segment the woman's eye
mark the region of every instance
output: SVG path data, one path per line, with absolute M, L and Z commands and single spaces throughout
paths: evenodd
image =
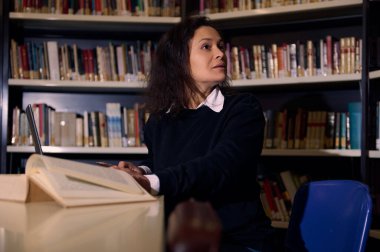
M 202 46 L 202 50 L 203 49 L 209 50 L 211 47 L 210 45 L 206 44 Z

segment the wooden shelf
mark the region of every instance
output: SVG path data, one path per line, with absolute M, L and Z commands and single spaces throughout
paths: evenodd
M 118 148 L 104 147 L 71 147 L 49 146 L 42 146 L 44 153 L 73 153 L 96 154 L 102 153 L 107 154 L 147 154 L 148 152 L 146 147 L 122 147 Z M 360 157 L 360 150 L 343 150 L 327 149 L 313 150 L 301 149 L 299 150 L 263 149 L 262 155 L 265 156 L 326 156 L 349 157 Z M 7 146 L 7 152 L 12 153 L 34 153 L 34 146 Z
M 42 146 L 44 153 L 49 153 L 72 154 L 148 154 L 148 151 L 146 147 L 117 147 L 119 148 L 109 147 L 106 148 L 102 147 L 70 147 L 48 146 Z M 35 151 L 33 146 L 7 146 L 7 153 L 34 153 Z
M 117 81 L 70 81 L 40 80 L 18 79 L 8 79 L 9 86 L 17 86 L 30 89 L 38 89 L 63 90 L 61 89 L 70 90 L 88 90 L 90 89 L 102 91 L 106 90 L 123 91 L 143 91 L 146 86 L 146 83 L 142 81 L 121 82 Z M 296 85 L 323 84 L 329 85 L 333 84 L 335 85 L 350 82 L 356 82 L 360 80 L 361 76 L 360 74 L 347 74 L 343 75 L 319 76 L 306 77 L 290 78 L 262 79 L 235 80 L 231 83 L 233 87 L 253 87 L 278 86 Z
M 239 11 L 235 11 L 210 14 L 207 15 L 210 19 L 215 21 L 220 28 L 226 29 L 230 29 L 252 27 L 260 27 L 270 25 L 287 24 L 326 20 L 343 20 L 355 18 L 360 18 L 362 15 L 362 0 L 334 0 L 315 3 L 301 4 L 283 6 Z
M 165 31 L 176 23 L 180 22 L 181 18 L 179 17 L 161 17 L 139 16 L 110 16 L 88 15 L 51 14 L 41 13 L 26 13 L 10 12 L 9 15 L 10 20 L 18 24 L 26 29 L 52 30 L 57 29 L 61 31 L 76 31 L 80 30 L 89 31 L 99 31 L 100 27 L 102 31 L 112 30 L 113 31 L 128 31 L 143 32 L 147 31 L 160 32 Z
M 10 12 L 9 17 L 16 20 L 34 20 L 57 21 L 57 20 L 64 21 L 89 22 L 98 22 L 125 23 L 141 23 L 164 24 L 174 24 L 180 22 L 180 17 L 168 17 L 146 16 L 133 16 L 111 15 L 83 15 L 61 14 L 35 13 Z
M 336 83 L 340 84 L 350 82 L 358 82 L 361 78 L 361 74 L 343 74 L 341 75 L 318 76 L 302 77 L 294 77 L 263 79 L 255 79 L 239 80 L 235 80 L 231 83 L 233 87 L 259 87 L 277 85 L 285 86 L 286 85 L 297 85 L 320 84 L 325 84 L 331 85 L 332 83 Z
M 360 157 L 361 155 L 361 150 L 351 150 L 329 149 L 263 149 L 262 154 L 262 156 L 310 156 L 331 157 Z
M 257 9 L 241 11 L 225 12 L 210 14 L 207 15 L 210 19 L 215 20 L 224 20 L 242 18 L 252 18 L 261 16 L 265 16 L 283 14 L 292 15 L 290 14 L 307 13 L 313 11 L 324 11 L 328 10 L 335 11 L 352 7 L 357 7 L 362 5 L 363 1 L 361 0 L 336 0 L 332 1 L 328 1 L 304 4 L 299 4 L 283 6 L 266 8 Z
M 283 229 L 287 229 L 289 224 L 288 222 L 284 221 L 272 221 L 271 223 L 272 227 L 277 228 Z
M 380 230 L 378 229 L 371 229 L 369 233 L 369 237 L 375 238 L 376 239 L 380 239 Z
M 47 153 L 77 153 L 96 154 L 100 153 L 111 154 L 148 154 L 146 147 L 121 147 L 117 148 L 105 147 L 71 147 L 49 146 L 43 146 L 43 151 Z M 297 150 L 268 149 L 263 149 L 262 155 L 265 156 L 329 156 L 352 157 L 360 157 L 360 150 L 347 150 L 323 149 L 315 150 L 301 149 Z M 7 146 L 7 152 L 12 153 L 34 153 L 34 146 Z
M 370 150 L 368 155 L 369 155 L 370 158 L 380 158 L 380 150 Z
M 372 79 L 379 79 L 380 77 L 380 70 L 375 70 L 377 71 L 373 71 L 369 72 L 369 78 Z
M 9 86 L 17 86 L 22 87 L 27 89 L 44 90 L 53 90 L 60 91 L 64 90 L 67 91 L 71 90 L 76 91 L 84 90 L 103 91 L 142 91 L 146 88 L 146 83 L 141 81 L 122 82 L 116 81 L 103 81 L 105 82 L 97 81 L 66 81 L 44 80 L 38 80 L 16 79 L 9 79 Z

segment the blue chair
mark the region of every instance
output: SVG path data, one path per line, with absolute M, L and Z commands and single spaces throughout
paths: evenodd
M 360 252 L 364 251 L 371 223 L 372 203 L 367 186 L 357 181 L 345 180 L 328 180 L 308 183 L 300 187 L 295 196 L 286 239 L 286 244 L 287 250 L 300 252 L 304 251 L 315 252 Z

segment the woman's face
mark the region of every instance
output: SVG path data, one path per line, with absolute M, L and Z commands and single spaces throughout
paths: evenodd
M 214 28 L 207 26 L 202 26 L 196 30 L 194 36 L 189 42 L 190 58 L 190 68 L 192 76 L 201 92 L 207 95 L 211 91 L 213 87 L 226 78 L 226 69 L 224 49 L 224 44 L 218 32 Z

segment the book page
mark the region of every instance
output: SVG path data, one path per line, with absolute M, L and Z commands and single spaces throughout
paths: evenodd
M 41 173 L 33 173 L 28 175 L 31 181 L 37 185 L 57 202 L 61 205 L 65 207 L 87 206 L 96 205 L 106 204 L 121 203 L 125 203 L 147 201 L 156 200 L 156 198 L 151 195 L 147 193 L 142 195 L 140 194 L 131 194 L 123 192 L 117 191 L 111 189 L 103 188 L 107 190 L 100 194 L 99 190 L 94 192 L 94 194 L 81 190 L 74 190 L 74 187 L 86 188 L 86 186 L 75 184 L 77 185 L 65 185 L 53 186 L 54 182 L 62 183 L 64 182 L 55 180 L 50 180 L 50 176 L 48 177 L 44 175 L 45 171 Z M 61 197 L 66 194 L 71 196 L 77 194 L 77 197 Z M 103 196 L 100 197 L 94 197 L 95 193 Z M 63 188 L 69 188 L 72 190 L 60 190 Z M 82 182 L 77 181 L 78 183 L 83 184 L 83 180 Z M 83 197 L 85 196 L 91 196 L 89 197 Z M 66 176 L 61 174 L 59 175 Z M 46 171 L 48 173 L 50 172 Z
M 1 174 L 0 177 L 0 200 L 5 200 L 16 201 L 25 202 L 27 197 L 28 191 L 28 182 L 27 178 L 25 174 Z
M 127 173 L 119 170 L 101 167 L 101 166 L 78 162 L 69 160 L 46 156 L 42 156 L 34 153 L 28 160 L 26 166 L 26 173 L 29 174 L 39 172 L 39 170 L 47 169 L 47 170 L 61 173 L 71 177 L 107 187 L 125 192 L 139 194 L 149 194 Z
M 126 198 L 127 193 L 91 183 L 81 180 L 69 177 L 61 173 L 51 172 L 43 169 L 40 173 L 45 176 L 54 190 L 59 192 L 60 196 L 67 198 Z

